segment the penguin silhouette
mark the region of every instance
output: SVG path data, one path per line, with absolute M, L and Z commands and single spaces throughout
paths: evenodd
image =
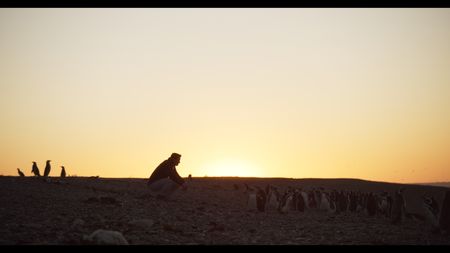
M 21 177 L 25 177 L 24 173 L 18 168 L 17 167 L 18 173 L 20 176 Z
M 61 166 L 62 170 L 61 171 L 61 176 L 62 178 L 66 177 L 66 173 L 65 168 L 64 166 Z
M 33 163 L 32 169 L 32 173 L 36 176 L 40 177 L 40 175 L 41 177 L 40 172 L 37 165 L 35 161 L 31 162 Z
M 447 190 L 444 197 L 443 201 L 441 205 L 442 207 L 440 212 L 439 225 L 439 226 L 444 232 L 449 233 L 450 231 L 450 190 Z
M 404 189 L 402 188 L 394 193 L 394 200 L 391 213 L 391 223 L 393 224 L 397 224 L 401 223 L 402 220 L 406 213 L 406 205 L 403 194 Z
M 51 160 L 47 160 L 46 162 L 46 166 L 44 172 L 44 177 L 47 177 L 49 174 L 51 169 L 51 165 L 50 164 Z

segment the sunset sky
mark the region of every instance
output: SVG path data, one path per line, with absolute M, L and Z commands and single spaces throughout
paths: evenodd
M 21 168 L 27 176 L 31 175 L 32 161 L 36 161 L 42 173 L 47 159 L 53 160 L 51 176 L 58 176 L 62 164 L 69 175 L 87 176 L 148 178 L 156 166 L 176 151 L 183 155 L 177 169 L 181 176 L 233 176 L 311 178 L 351 178 L 402 183 L 450 181 L 450 9 L 382 9 L 328 9 L 324 8 L 290 9 L 128 9 L 0 9 L 0 175 L 17 175 L 17 168 Z

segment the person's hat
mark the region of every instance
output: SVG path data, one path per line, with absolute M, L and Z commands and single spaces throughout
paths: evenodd
M 177 158 L 177 159 L 181 158 L 181 155 L 177 153 L 172 153 L 171 156 L 171 158 Z

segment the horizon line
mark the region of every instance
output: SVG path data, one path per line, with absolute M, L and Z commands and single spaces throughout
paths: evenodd
M 383 181 L 366 179 L 358 178 L 339 177 L 329 178 L 323 178 L 307 177 L 303 178 L 291 177 L 269 177 L 247 176 L 192 176 L 192 178 L 213 178 L 224 179 L 228 178 L 239 179 L 277 179 L 300 180 L 355 180 L 373 182 L 403 184 L 445 184 L 450 183 L 450 179 L 449 181 L 420 182 L 407 182 L 403 183 L 401 182 Z M 93 176 L 87 176 L 69 175 L 65 178 L 91 178 L 114 179 L 148 179 L 148 177 L 103 177 L 99 175 Z M 20 177 L 15 175 L 0 175 L 0 177 Z M 47 176 L 53 178 L 60 178 L 60 176 Z M 25 176 L 29 178 L 33 178 L 36 176 Z M 186 179 L 187 177 L 181 177 Z

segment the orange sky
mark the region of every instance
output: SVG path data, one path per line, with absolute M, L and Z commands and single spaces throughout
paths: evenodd
M 393 182 L 417 182 L 450 181 L 450 9 L 358 9 L 313 9 L 42 9 L 10 9 L 0 9 L 0 154 L 0 175 L 16 175 L 19 167 L 27 176 L 31 174 L 31 161 L 37 161 L 42 171 L 48 158 L 52 160 L 53 170 L 50 175 L 58 175 L 62 164 L 69 175 L 113 177 L 148 177 L 156 166 L 174 151 L 183 154 L 178 170 L 182 176 L 223 176 L 351 178 Z

